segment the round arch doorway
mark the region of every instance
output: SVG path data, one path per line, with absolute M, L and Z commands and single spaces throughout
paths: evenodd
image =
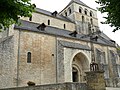
M 85 77 L 85 72 L 89 70 L 89 63 L 87 58 L 83 53 L 79 53 L 75 55 L 72 62 L 72 81 L 75 82 L 79 82 L 83 83 L 86 82 Z

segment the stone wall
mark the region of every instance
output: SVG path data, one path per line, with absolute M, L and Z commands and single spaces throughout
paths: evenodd
M 56 64 L 55 60 L 56 60 L 55 38 L 52 36 L 45 35 L 38 33 L 26 31 L 22 31 L 21 29 L 20 33 L 18 30 L 15 30 L 15 36 L 14 34 L 16 45 L 15 43 L 15 48 L 14 46 L 16 53 L 15 51 L 15 57 L 19 56 L 19 67 L 17 73 L 18 74 L 19 74 L 17 78 L 18 78 L 17 84 L 19 85 L 17 86 L 23 86 L 27 85 L 27 82 L 30 81 L 35 82 L 37 85 L 44 84 L 56 83 Z M 27 60 L 27 53 L 30 52 L 31 52 L 31 63 L 28 63 Z M 17 52 L 18 51 L 19 51 L 19 55 L 16 54 Z M 18 42 L 20 43 L 17 43 Z
M 11 37 L 7 37 L 1 40 L 3 41 L 0 41 L 0 88 L 3 87 L 1 88 L 7 87 L 5 88 L 13 86 L 13 81 L 14 83 L 13 79 L 14 71 L 14 67 L 12 66 L 15 66 L 14 55 L 13 50 L 14 52 L 14 48 L 13 45 L 14 47 L 13 43 L 14 44 L 13 40 L 14 42 L 13 36 L 9 36 Z
M 88 71 L 90 72 L 86 72 L 86 75 L 87 85 L 89 89 L 87 90 L 106 90 L 105 87 L 104 73 L 104 71 Z
M 13 88 L 1 89 L 0 90 L 87 90 L 87 88 L 86 84 L 82 83 L 62 83 L 60 84 L 51 84 L 45 85 L 33 86 L 21 87 L 17 88 Z
M 75 24 L 71 22 L 66 21 L 61 19 L 55 18 L 57 17 L 52 17 L 48 15 L 43 14 L 34 12 L 32 15 L 32 21 L 30 22 L 40 23 L 38 24 L 45 23 L 47 26 L 48 24 L 48 20 L 50 20 L 50 25 L 48 26 L 51 26 L 59 28 L 64 29 L 64 23 L 65 25 L 65 29 L 67 30 L 74 31 L 75 29 Z M 24 17 L 22 18 L 20 19 L 27 20 L 28 22 L 28 18 L 25 17 L 24 19 Z

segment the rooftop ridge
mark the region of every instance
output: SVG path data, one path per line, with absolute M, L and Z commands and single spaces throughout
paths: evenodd
M 64 11 L 64 9 L 66 9 L 70 4 L 75 3 L 82 5 L 91 9 L 97 11 L 96 9 L 90 7 L 80 0 L 71 0 L 66 7 L 60 11 L 59 14 L 63 11 Z
M 84 3 L 80 0 L 71 0 L 71 2 L 75 2 L 85 6 L 90 7 Z
M 41 13 L 45 15 L 47 15 L 51 17 L 56 18 L 69 22 L 73 23 L 75 23 L 70 20 L 71 19 L 66 18 L 63 16 L 59 14 L 58 14 L 55 16 L 52 15 L 53 12 L 48 11 L 43 9 L 37 8 L 35 8 L 35 12 Z

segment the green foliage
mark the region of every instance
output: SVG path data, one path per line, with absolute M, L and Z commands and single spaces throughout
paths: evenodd
M 97 1 L 96 2 L 101 5 L 100 6 L 98 9 L 101 13 L 107 13 L 107 17 L 103 17 L 106 19 L 105 23 L 104 21 L 103 24 L 110 24 L 111 27 L 115 27 L 116 28 L 112 31 L 115 32 L 115 31 L 120 29 L 120 1 L 118 0 L 99 0 Z
M 35 5 L 30 3 L 31 0 L 0 0 L 0 27 L 5 27 L 5 28 L 10 26 L 10 25 L 14 23 L 18 23 L 18 19 L 21 17 L 30 17 L 31 16 L 34 9 Z

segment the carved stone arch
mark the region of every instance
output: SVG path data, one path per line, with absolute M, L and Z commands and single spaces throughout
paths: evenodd
M 81 75 L 81 71 L 79 67 L 80 66 L 78 66 L 75 64 L 73 64 L 72 67 L 72 78 L 73 82 L 79 82 L 80 80 L 80 76 L 78 75 Z M 75 70 L 77 71 L 74 71 Z
M 81 51 L 77 50 L 79 51 L 74 52 L 74 55 L 73 53 L 72 57 L 70 61 L 71 66 L 72 64 L 73 59 L 75 56 L 76 55 L 79 53 L 82 53 L 87 59 L 90 65 L 91 60 L 90 59 L 90 58 L 85 52 Z
M 72 55 L 71 66 L 72 73 L 71 71 L 72 75 L 71 79 L 72 77 L 72 81 L 85 82 L 85 77 L 84 79 L 85 75 L 85 72 L 88 71 L 89 71 L 89 63 L 88 56 L 83 52 L 82 52 L 78 51 L 80 52 L 75 52 L 73 56 Z M 74 74 L 73 69 L 77 70 L 76 71 Z M 75 75 L 75 73 L 76 73 L 76 74 Z M 75 77 L 76 77 L 76 78 L 75 79 Z

